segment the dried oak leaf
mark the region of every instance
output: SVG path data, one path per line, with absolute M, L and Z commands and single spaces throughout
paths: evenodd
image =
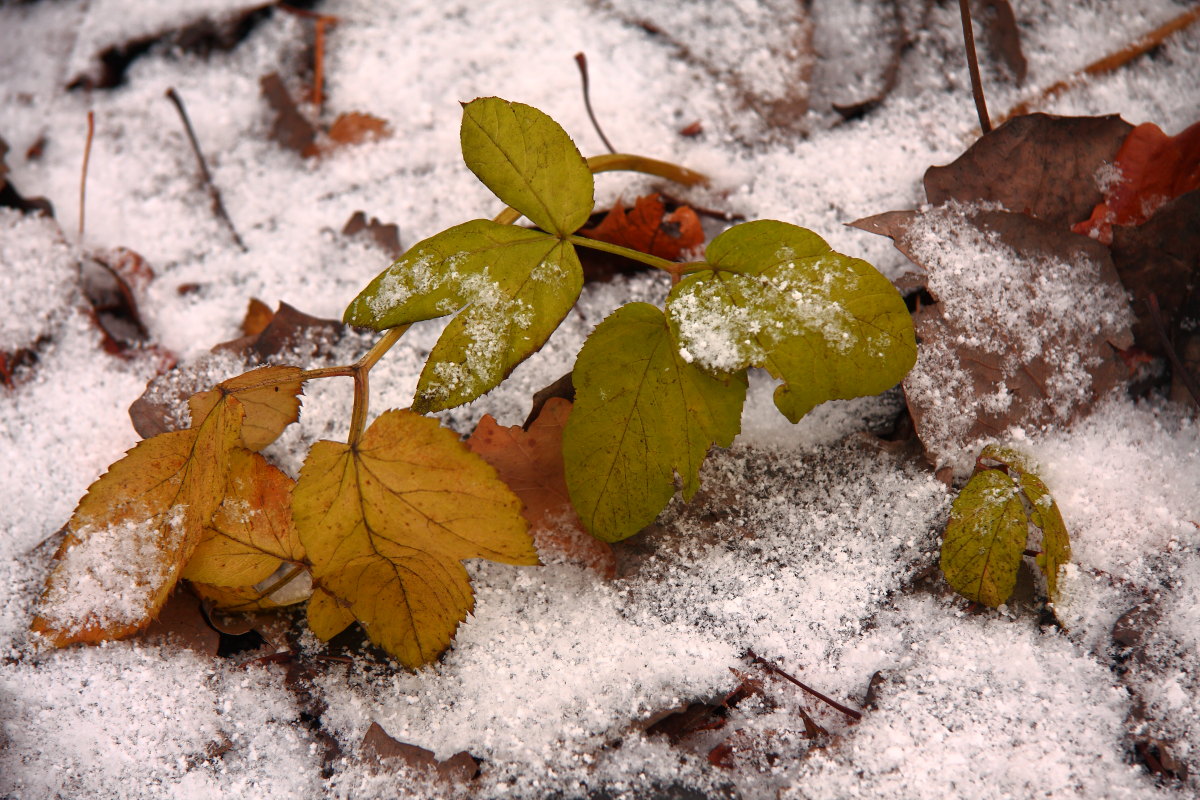
M 1200 188 L 1200 123 L 1194 124 L 1172 138 L 1152 123 L 1144 123 L 1133 129 L 1125 139 L 1115 157 L 1114 174 L 1110 174 L 1102 202 L 1097 203 L 1088 219 L 1074 226 L 1075 232 L 1091 236 L 1107 244 L 1112 243 L 1112 225 L 1133 226 L 1140 225 L 1153 217 L 1156 211 L 1172 199 Z
M 496 476 L 495 470 L 465 447 L 455 434 L 433 420 L 407 411 L 391 410 L 377 418 L 354 445 L 325 441 L 316 442 L 308 454 L 292 496 L 295 525 L 312 566 L 315 585 L 350 611 L 373 642 L 407 666 L 414 669 L 436 658 L 449 644 L 460 622 L 473 607 L 473 594 L 462 559 L 485 558 L 511 564 L 537 565 L 537 556 L 520 511 L 520 501 Z
M 562 448 L 563 429 L 571 410 L 571 402 L 560 398 L 552 398 L 546 402 L 541 413 L 526 430 L 520 426 L 500 427 L 490 415 L 484 415 L 465 445 L 496 469 L 499 476 L 524 503 L 523 515 L 530 525 L 530 532 L 543 560 L 562 560 L 588 567 L 608 579 L 616 576 L 616 561 L 611 546 L 588 535 L 571 504 L 564 475 Z
M 950 201 L 998 203 L 1009 211 L 1025 213 L 1058 227 L 1067 228 L 1087 216 L 1103 197 L 1094 177 L 1103 165 L 1111 163 L 1132 127 L 1118 116 L 1092 117 L 1059 117 L 1038 113 L 1014 118 L 979 139 L 963 155 L 947 166 L 928 168 L 924 183 L 929 203 L 939 206 Z
M 95 642 L 127 636 L 147 627 L 162 608 L 203 534 L 203 529 L 222 502 L 229 460 L 240 439 L 244 410 L 242 405 L 233 395 L 221 394 L 205 413 L 194 413 L 192 428 L 165 433 L 140 442 L 90 487 L 71 519 L 31 627 L 58 647 L 78 642 Z
M 1024 214 L 972 208 L 954 203 L 920 212 L 892 212 L 852 223 L 860 228 L 892 237 L 900 250 L 923 269 L 923 284 L 936 302 L 919 306 L 914 315 L 919 346 L 917 364 L 902 383 L 916 431 L 928 454 L 937 465 L 950 464 L 960 474 L 969 469 L 971 443 L 981 438 L 997 438 L 1012 426 L 1031 427 L 1067 422 L 1084 413 L 1125 378 L 1126 372 L 1115 350 L 1131 346 L 1129 305 L 1107 249 L 1099 243 Z
M 620 199 L 598 225 L 579 230 L 580 235 L 628 248 L 669 260 L 677 260 L 686 253 L 703 245 L 705 238 L 700 219 L 694 210 L 686 206 L 681 206 L 667 214 L 662 195 L 657 193 L 637 198 L 634 207 L 627 213 Z

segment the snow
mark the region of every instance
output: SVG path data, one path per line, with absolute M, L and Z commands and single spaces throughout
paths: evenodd
M 121 87 L 64 92 L 106 46 L 250 7 L 234 0 L 187 4 L 65 0 L 0 5 L 0 125 L 12 184 L 54 202 L 57 224 L 0 209 L 0 351 L 32 346 L 37 358 L 0 391 L 0 796 L 17 798 L 420 797 L 670 796 L 822 798 L 1194 797 L 1200 785 L 1200 430 L 1186 408 L 1113 396 L 1081 421 L 1010 433 L 1007 443 L 1035 460 L 1071 531 L 1072 553 L 1054 610 L 1063 627 L 1040 625 L 1035 602 L 1019 595 L 1003 610 L 976 612 L 948 593 L 935 564 L 952 493 L 914 458 L 862 431 L 886 435 L 903 401 L 898 392 L 822 405 L 793 427 L 774 410 L 768 376 L 753 372 L 739 441 L 709 460 L 694 504 L 674 503 L 651 529 L 620 547 L 620 576 L 610 583 L 569 564 L 530 568 L 471 562 L 477 605 L 444 660 L 414 674 L 359 654 L 345 664 L 307 635 L 288 669 L 139 640 L 47 651 L 26 634 L 61 528 L 89 484 L 138 440 L 126 412 L 156 371 L 152 354 L 107 355 L 77 282 L 79 256 L 124 245 L 144 256 L 157 275 L 138 299 L 151 339 L 193 370 L 165 381 L 161 397 L 209 385 L 253 366 L 208 350 L 235 337 L 250 296 L 333 319 L 389 261 L 377 247 L 338 232 L 355 210 L 399 224 L 405 245 L 500 209 L 458 157 L 459 101 L 492 94 L 544 109 L 591 155 L 602 150 L 581 103 L 573 53 L 587 52 L 596 114 L 617 146 L 708 172 L 711 186 L 672 192 L 697 204 L 810 227 L 837 251 L 865 259 L 893 279 L 911 267 L 887 240 L 844 226 L 846 221 L 919 204 L 924 168 L 952 161 L 974 138 L 975 123 L 954 5 L 899 4 L 912 34 L 892 96 L 863 118 L 844 122 L 826 104 L 857 98 L 878 85 L 877 4 L 814 3 L 812 17 L 773 24 L 783 3 L 499 2 L 416 4 L 329 0 L 316 9 L 340 19 L 327 33 L 325 122 L 348 110 L 386 118 L 392 136 L 306 160 L 272 142 L 258 78 L 276 70 L 299 98 L 312 21 L 272 11 L 236 49 L 201 56 L 160 44 L 132 63 Z M 992 116 L 1180 13 L 1177 1 L 1015 2 L 1030 71 L 1026 87 L 1014 87 L 984 58 Z M 1116 113 L 1176 131 L 1200 118 L 1200 28 L 1192 26 L 1147 58 L 1068 90 L 1043 107 L 1056 113 Z M 485 397 L 440 417 L 463 434 L 486 412 L 506 426 L 524 419 L 531 394 L 570 370 L 583 338 L 609 313 L 628 300 L 662 303 L 670 286 L 665 275 L 646 275 L 590 286 L 545 347 Z M 265 454 L 293 476 L 314 440 L 345 438 L 351 382 L 335 378 L 306 385 L 302 417 Z M 360 760 L 359 743 L 371 722 L 444 758 L 464 749 L 483 760 L 480 777 L 464 788 L 409 768 Z M 372 373 L 372 413 L 410 404 L 423 363 L 446 323 L 417 323 Z M 691 702 L 718 700 L 742 681 L 730 669 L 762 681 L 764 692 L 731 710 L 725 727 L 677 744 L 644 732 L 649 721 Z M 246 253 L 214 216 L 167 88 L 181 95 Z M 982 291 L 967 271 L 992 244 L 939 240 L 943 293 Z M 750 663 L 749 649 L 864 716 L 858 723 Z M 1190 778 L 1154 778 L 1133 753 L 1149 740 L 1187 766 Z M 662 186 L 644 177 L 599 175 L 597 207 Z M 96 114 L 84 236 L 77 241 L 79 170 L 89 108 Z M 282 354 L 306 367 L 354 361 L 371 339 L 350 335 L 325 356 Z M 1114 313 L 1110 296 L 1067 306 L 1062 284 L 1048 285 L 1045 301 L 1073 314 Z M 813 108 L 783 132 L 766 119 L 802 94 Z M 810 55 L 793 49 L 814 27 L 813 86 L 791 86 Z M 1135 645 L 1113 642 L 1113 624 L 1142 613 Z M 708 751 L 730 740 L 734 770 L 712 766 Z M 801 710 L 830 734 L 807 739 Z M 864 698 L 875 673 L 882 673 L 873 707 Z M 689 139 L 677 131 L 699 119 L 704 133 Z M 871 70 L 852 61 L 869 50 Z

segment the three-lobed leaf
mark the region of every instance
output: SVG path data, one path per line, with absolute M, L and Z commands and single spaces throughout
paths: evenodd
M 566 132 L 544 112 L 527 105 L 490 97 L 477 99 L 465 105 L 460 135 L 463 157 L 469 169 L 500 199 L 520 212 L 541 229 L 562 237 L 573 233 L 588 220 L 594 205 L 594 179 L 586 162 Z
M 662 311 L 646 303 L 633 303 L 623 306 L 598 325 L 581 349 L 573 373 L 577 399 L 564 433 L 563 450 L 567 484 L 573 503 L 586 527 L 595 537 L 612 542 L 629 537 L 654 520 L 675 493 L 675 474 L 682 478 L 684 498 L 689 500 L 699 487 L 699 469 L 711 445 L 728 446 L 739 431 L 746 386 L 745 372 L 717 378 L 682 359 Z
M 717 236 L 707 248 L 707 264 L 712 268 L 690 275 L 672 289 L 666 311 L 682 357 L 713 373 L 728 373 L 752 366 L 764 368 L 783 383 L 775 390 L 775 406 L 794 423 L 821 402 L 876 394 L 897 384 L 916 362 L 916 344 L 910 315 L 897 289 L 867 262 L 836 253 L 815 233 L 786 223 L 764 220 L 738 225 Z
M 318 596 L 318 609 L 310 611 L 323 634 L 334 629 L 332 599 L 359 621 L 371 640 L 412 669 L 430 661 L 447 647 L 457 627 L 473 606 L 473 595 L 462 559 L 483 558 L 514 564 L 537 564 L 537 559 L 518 500 L 484 461 L 468 451 L 455 434 L 434 420 L 394 409 L 378 417 L 355 445 L 321 441 L 312 447 L 292 496 L 295 525 L 313 568 L 313 581 L 328 597 Z
M 413 408 L 419 412 L 436 411 L 466 403 L 494 388 L 522 361 L 543 345 L 577 300 L 583 284 L 582 268 L 573 245 L 541 232 L 479 220 L 456 226 L 416 245 L 369 284 L 346 310 L 345 321 L 381 330 L 459 312 L 443 332 L 428 359 L 420 377 Z

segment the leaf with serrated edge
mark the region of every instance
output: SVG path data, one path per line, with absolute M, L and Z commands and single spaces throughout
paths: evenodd
M 1028 521 L 1017 483 L 1002 470 L 986 469 L 973 476 L 953 503 L 942 546 L 940 565 L 947 581 L 954 590 L 965 597 L 991 607 L 997 607 L 1006 602 L 1012 593 L 1028 535 Z
M 661 310 L 646 303 L 630 303 L 617 310 L 599 325 L 583 345 L 572 374 L 576 390 L 575 405 L 564 432 L 564 457 L 567 483 L 571 498 L 584 524 L 595 537 L 612 542 L 629 537 L 654 520 L 674 494 L 676 472 L 682 480 L 684 498 L 690 500 L 699 486 L 699 469 L 711 445 L 729 446 L 738 432 L 746 385 L 745 371 L 717 379 L 682 359 Z
M 290 506 L 293 481 L 258 454 L 244 450 L 235 450 L 231 457 L 225 498 L 204 532 L 203 537 L 183 571 L 182 577 L 188 580 L 221 586 L 250 586 L 268 578 L 284 561 L 302 562 L 306 556 L 293 527 Z
M 782 222 L 764 220 L 737 225 L 715 238 L 706 251 L 710 269 L 695 273 L 672 288 L 666 312 L 684 359 L 715 373 L 726 373 L 752 366 L 765 368 L 783 383 L 775 390 L 775 405 L 793 423 L 824 401 L 877 394 L 896 385 L 916 362 L 916 344 L 910 315 L 897 289 L 867 262 L 835 253 L 816 233 Z
M 583 284 L 582 267 L 572 245 L 536 231 L 477 220 L 451 228 L 418 244 L 374 280 L 346 310 L 346 322 L 380 330 L 461 311 L 443 332 L 428 359 L 419 380 L 413 409 L 423 413 L 453 407 L 474 399 L 498 385 L 513 368 L 543 345 L 577 300 Z
M 460 137 L 463 156 L 468 167 L 500 199 L 520 212 L 543 230 L 563 236 L 573 233 L 588 220 L 594 205 L 594 180 L 591 172 L 572 140 L 556 122 L 536 108 L 490 97 L 477 99 L 464 106 Z
M 343 631 L 353 623 L 355 618 L 349 608 L 327 592 L 318 587 L 315 588 L 307 606 L 307 622 L 311 631 L 322 641 L 328 641 Z
M 240 440 L 243 410 L 238 400 L 228 395 L 201 416 L 193 414 L 193 428 L 161 434 L 140 442 L 91 486 L 72 517 L 31 628 L 60 647 L 77 642 L 95 642 L 127 636 L 146 627 L 162 607 L 201 538 L 203 529 L 222 501 L 229 456 Z
M 1052 602 L 1057 599 L 1057 581 L 1059 570 L 1070 558 L 1070 548 L 1069 537 L 1065 524 L 1057 505 L 1045 484 L 1035 475 L 1028 473 L 1022 473 L 1019 480 L 1021 488 L 1030 504 L 1030 518 L 1034 525 L 1042 531 L 1042 552 L 1034 559 L 1046 578 L 1048 594 Z
M 393 409 L 378 417 L 355 446 L 327 441 L 316 442 L 308 455 L 293 494 L 293 516 L 318 586 L 347 604 L 372 641 L 412 669 L 428 662 L 443 651 L 474 602 L 463 559 L 484 558 L 514 564 L 537 564 L 537 559 L 519 501 L 481 458 L 469 452 L 456 435 L 432 419 Z
M 286 427 L 298 420 L 303 383 L 298 378 L 302 371 L 295 366 L 267 366 L 256 369 L 220 383 L 216 388 L 193 396 L 189 401 L 193 420 L 204 417 L 221 397 L 232 393 L 246 410 L 241 434 L 244 445 L 251 450 L 258 451 L 273 442 Z M 297 379 L 266 386 L 259 386 L 266 381 L 274 381 L 288 378 Z

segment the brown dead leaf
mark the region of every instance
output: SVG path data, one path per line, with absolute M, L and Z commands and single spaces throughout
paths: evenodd
M 332 143 L 331 149 L 341 146 L 358 144 L 366 141 L 385 138 L 392 135 L 387 121 L 369 114 L 360 112 L 348 112 L 340 115 L 335 119 L 328 131 L 328 136 Z
M 976 13 L 976 17 L 984 29 L 986 42 L 995 57 L 1002 61 L 1012 74 L 1018 86 L 1024 82 L 1027 72 L 1027 62 L 1022 49 L 1019 29 L 1014 12 L 1009 0 L 979 0 L 982 13 Z
M 474 779 L 479 773 L 479 764 L 467 751 L 462 751 L 443 761 L 439 761 L 433 751 L 414 745 L 398 741 L 390 736 L 377 722 L 373 722 L 364 736 L 360 748 L 363 755 L 374 760 L 381 765 L 391 762 L 399 762 L 411 768 L 435 772 L 439 778 L 443 780 L 463 783 Z
M 248 337 L 258 337 L 270 323 L 274 316 L 274 312 L 267 305 L 257 298 L 251 297 L 241 327 L 244 335 Z
M 145 630 L 143 637 L 146 642 L 179 643 L 198 653 L 216 657 L 220 643 L 220 632 L 210 625 L 203 611 L 201 601 L 191 592 L 177 590 L 169 598 L 157 617 Z
M 526 431 L 519 426 L 500 427 L 490 415 L 483 416 L 474 432 L 466 441 L 468 447 L 495 468 L 500 477 L 524 503 L 523 514 L 530 526 L 530 531 L 542 559 L 558 559 L 588 567 L 608 579 L 616 576 L 616 562 L 611 546 L 588 535 L 571 504 L 564 475 L 562 448 L 562 433 L 571 409 L 571 402 L 553 397 L 546 402 L 541 413 Z
M 694 210 L 683 205 L 668 214 L 662 196 L 656 193 L 637 198 L 634 208 L 627 212 L 620 200 L 598 225 L 580 230 L 580 235 L 628 248 L 669 260 L 677 260 L 686 253 L 703 245 L 705 238 L 699 217 Z
M 275 113 L 270 133 L 270 138 L 286 148 L 304 157 L 315 155 L 317 151 L 316 146 L 317 129 L 299 110 L 278 73 L 270 73 L 260 79 L 261 92 Z
M 374 217 L 368 218 L 364 211 L 356 211 L 346 223 L 342 230 L 342 235 L 351 236 L 364 233 L 382 249 L 394 260 L 400 257 L 403 253 L 399 235 L 399 227 L 393 223 L 386 224 Z

